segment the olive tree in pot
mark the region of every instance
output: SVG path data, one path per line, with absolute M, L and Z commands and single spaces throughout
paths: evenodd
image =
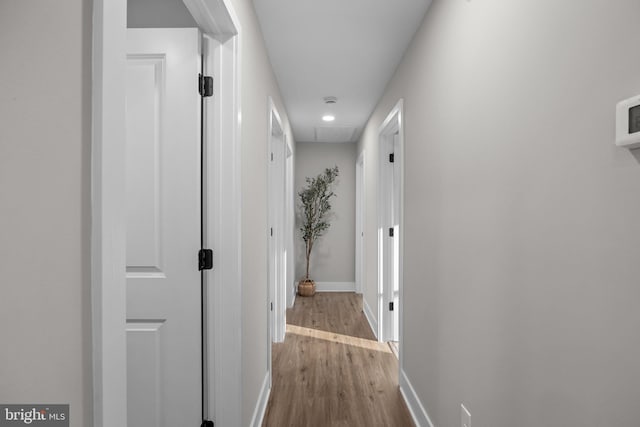
M 311 254 L 315 243 L 318 238 L 323 235 L 330 225 L 328 217 L 332 207 L 330 201 L 335 194 L 332 190 L 333 184 L 339 173 L 338 166 L 325 169 L 325 171 L 314 178 L 306 177 L 306 185 L 298 194 L 300 202 L 301 227 L 300 228 L 302 238 L 305 244 L 306 266 L 306 274 L 304 278 L 299 281 L 298 288 L 299 295 L 304 296 L 313 296 L 315 293 L 315 283 L 309 276 Z

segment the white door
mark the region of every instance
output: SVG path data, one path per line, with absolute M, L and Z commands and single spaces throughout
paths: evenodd
M 400 267 L 400 182 L 401 169 L 398 161 L 400 148 L 398 130 L 388 134 L 381 134 L 380 186 L 382 238 L 381 243 L 381 277 L 381 290 L 382 302 L 379 313 L 382 320 L 382 341 L 399 341 Z
M 271 306 L 270 311 L 271 338 L 273 342 L 282 342 L 284 338 L 284 314 L 286 301 L 285 292 L 286 265 L 285 252 L 285 209 L 286 205 L 284 196 L 286 183 L 285 174 L 286 151 L 283 134 L 271 136 L 271 156 L 269 164 L 269 207 L 271 228 L 270 232 L 269 253 L 269 276 L 270 280 L 269 289 Z
M 391 164 L 391 175 L 392 179 L 391 190 L 391 225 L 394 231 L 391 246 L 391 289 L 390 299 L 393 304 L 393 311 L 391 314 L 391 332 L 390 341 L 399 341 L 399 309 L 400 259 L 400 220 L 400 170 L 399 163 L 395 161 Z M 399 133 L 393 134 L 393 149 L 394 157 L 399 157 Z
M 269 350 L 272 342 L 283 342 L 285 334 L 286 289 L 285 285 L 287 264 L 286 257 L 286 239 L 285 224 L 286 202 L 285 198 L 286 182 L 286 163 L 288 154 L 287 147 L 280 118 L 270 99 L 270 119 L 269 154 L 268 171 L 269 225 L 268 284 L 268 294 Z M 267 369 L 271 369 L 270 350 Z
M 126 176 L 127 210 L 127 323 L 128 426 L 133 427 L 153 427 L 199 426 L 201 421 L 201 375 L 200 274 L 198 270 L 197 254 L 200 247 L 200 148 L 199 144 L 200 100 L 197 90 L 197 78 L 200 64 L 199 47 L 199 33 L 197 29 L 129 29 L 127 33 L 127 172 Z

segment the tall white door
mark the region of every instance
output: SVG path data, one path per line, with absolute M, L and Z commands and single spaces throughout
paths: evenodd
M 272 135 L 270 143 L 271 147 L 269 167 L 269 220 L 270 224 L 269 257 L 268 269 L 269 273 L 270 317 L 271 342 L 283 342 L 285 333 L 284 316 L 286 300 L 285 292 L 286 268 L 285 243 L 285 214 L 286 202 L 284 197 L 286 185 L 286 176 L 285 171 L 287 153 L 283 135 L 279 129 L 277 134 Z
M 394 230 L 394 237 L 391 243 L 391 293 L 390 298 L 393 304 L 394 309 L 391 315 L 391 332 L 390 341 L 399 341 L 399 303 L 400 267 L 400 214 L 400 170 L 399 163 L 394 161 L 391 165 L 392 172 L 391 173 L 392 180 L 391 189 L 391 225 Z M 394 156 L 399 156 L 399 133 L 393 134 L 393 150 Z
M 130 427 L 153 427 L 199 426 L 201 421 L 201 363 L 200 274 L 198 270 L 197 254 L 200 247 L 200 147 L 199 143 L 200 103 L 196 84 L 200 65 L 199 46 L 200 35 L 197 29 L 128 29 L 127 82 L 127 173 L 126 177 L 127 209 L 127 326 L 128 423 Z
M 400 195 L 400 178 L 401 170 L 398 161 L 400 152 L 399 135 L 396 130 L 393 134 L 382 135 L 381 154 L 381 178 L 380 182 L 381 190 L 381 203 L 383 231 L 382 235 L 381 272 L 382 286 L 381 291 L 383 302 L 380 312 L 383 323 L 382 337 L 384 341 L 399 341 L 400 269 Z
M 268 171 L 268 220 L 270 228 L 268 238 L 268 299 L 267 303 L 268 325 L 268 351 L 267 370 L 271 376 L 271 342 L 283 342 L 285 335 L 286 288 L 285 283 L 287 274 L 286 247 L 286 234 L 285 230 L 286 218 L 286 202 L 285 198 L 286 180 L 287 146 L 281 120 L 270 98 L 269 119 L 270 123 Z

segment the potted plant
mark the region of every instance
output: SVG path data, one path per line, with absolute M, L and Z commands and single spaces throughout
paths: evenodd
M 310 260 L 313 247 L 316 240 L 328 229 L 330 225 L 328 216 L 331 210 L 331 206 L 330 199 L 335 195 L 332 189 L 332 185 L 337 177 L 339 172 L 338 167 L 324 169 L 326 170 L 314 178 L 306 177 L 306 185 L 298 194 L 300 202 L 301 225 L 300 230 L 305 245 L 306 265 L 306 274 L 304 278 L 299 281 L 298 288 L 299 295 L 304 296 L 313 296 L 315 293 L 315 282 L 309 278 Z

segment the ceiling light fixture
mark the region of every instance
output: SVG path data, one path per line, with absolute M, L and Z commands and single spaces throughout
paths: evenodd
M 322 116 L 322 120 L 326 122 L 331 122 L 335 120 L 335 116 L 329 114 Z

